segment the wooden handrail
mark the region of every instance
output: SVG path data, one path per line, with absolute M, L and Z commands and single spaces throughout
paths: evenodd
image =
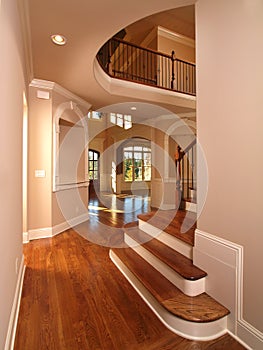
M 156 55 L 160 55 L 167 58 L 171 59 L 171 55 L 166 54 L 153 49 L 151 49 L 139 46 L 139 45 L 131 43 L 122 39 L 116 38 L 114 37 L 110 40 L 114 41 L 127 45 L 131 47 L 132 47 L 155 54 Z
M 101 66 L 107 74 L 114 78 L 127 80 L 142 84 L 150 85 L 160 88 L 167 89 L 191 95 L 195 95 L 195 65 L 189 62 L 176 58 L 174 52 L 170 55 L 147 48 L 131 43 L 119 38 L 114 37 L 104 44 L 104 45 L 97 54 L 97 59 Z

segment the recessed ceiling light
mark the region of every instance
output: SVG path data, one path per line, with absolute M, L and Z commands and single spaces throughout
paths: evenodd
M 51 36 L 51 40 L 57 45 L 65 45 L 67 40 L 66 39 L 65 37 L 59 34 L 56 34 Z
M 137 110 L 137 109 L 134 105 L 133 107 L 132 105 L 131 110 Z

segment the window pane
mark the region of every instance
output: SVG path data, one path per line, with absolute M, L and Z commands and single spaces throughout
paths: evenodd
M 111 123 L 116 124 L 116 117 L 115 113 L 110 113 L 110 119 Z
M 143 151 L 147 152 L 151 152 L 151 149 L 148 147 L 143 147 Z
M 117 114 L 117 125 L 121 127 L 123 127 L 123 115 L 121 114 Z
M 89 179 L 92 180 L 93 178 L 93 171 L 89 171 Z
M 89 151 L 89 160 L 92 160 L 93 158 L 93 151 Z
M 151 179 L 151 167 L 145 167 L 144 170 L 144 180 L 146 181 L 150 181 Z
M 133 179 L 133 168 L 132 161 L 130 160 L 125 160 L 124 163 L 124 177 L 125 181 L 132 181 Z
M 150 166 L 151 164 L 151 154 L 149 153 L 144 153 L 144 165 L 146 166 Z
M 124 151 L 132 151 L 133 149 L 133 147 L 131 146 L 130 147 L 126 147 L 125 146 Z
M 136 166 L 135 165 L 134 172 L 134 180 L 137 181 L 142 181 L 142 167 Z
M 137 159 L 142 159 L 142 153 L 140 152 L 134 152 L 134 158 Z
M 134 151 L 142 151 L 142 147 L 140 146 L 134 146 Z
M 93 179 L 97 180 L 98 178 L 98 171 L 94 171 Z
M 94 152 L 94 160 L 98 160 L 98 153 Z
M 93 170 L 93 161 L 89 161 L 89 170 Z
M 124 152 L 124 159 L 132 159 L 133 157 L 133 153 L 131 152 Z
M 98 170 L 98 162 L 93 161 L 95 162 L 93 164 L 94 170 Z

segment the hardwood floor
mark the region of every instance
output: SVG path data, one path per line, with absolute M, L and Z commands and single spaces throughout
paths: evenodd
M 90 221 L 82 225 L 75 230 L 71 229 L 51 239 L 41 239 L 32 241 L 24 246 L 26 269 L 14 350 L 21 350 L 117 350 L 162 350 L 177 349 L 200 350 L 211 349 L 234 350 L 245 349 L 228 335 L 223 336 L 216 340 L 207 342 L 190 341 L 176 335 L 163 326 L 109 259 L 109 245 L 111 241 L 119 245 L 123 244 L 121 226 L 134 215 L 101 210 L 97 215 L 92 216 Z M 77 233 L 81 228 L 86 230 L 88 239 L 84 238 L 84 234 Z M 115 228 L 112 234 L 111 227 Z

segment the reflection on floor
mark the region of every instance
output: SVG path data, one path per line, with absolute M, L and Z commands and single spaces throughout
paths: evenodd
M 150 202 L 150 197 L 147 195 L 136 195 L 122 194 L 118 195 L 109 193 L 105 193 L 101 192 L 96 196 L 92 196 L 89 201 L 89 205 L 88 207 L 90 216 L 96 216 L 99 220 L 107 217 L 108 220 L 111 219 L 111 223 L 116 227 L 122 227 L 124 223 L 135 221 L 137 220 L 137 215 L 151 211 Z M 104 214 L 107 213 L 107 215 Z
M 87 240 L 98 245 L 114 248 L 118 248 L 126 246 L 124 242 L 124 236 L 122 228 L 125 223 L 132 222 L 137 220 L 137 215 L 151 211 L 150 202 L 150 197 L 145 195 L 120 195 L 122 196 L 106 193 L 100 193 L 96 196 L 90 197 L 88 209 L 89 211 L 89 220 L 79 225 L 74 227 L 74 230 Z

